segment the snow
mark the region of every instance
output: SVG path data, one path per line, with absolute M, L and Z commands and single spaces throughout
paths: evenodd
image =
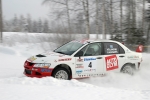
M 150 73 L 150 64 L 149 60 L 150 54 L 146 53 L 143 53 L 143 60 L 140 71 L 136 72 L 135 75 L 132 76 L 120 73 L 110 73 L 103 77 L 93 77 L 84 79 L 80 79 L 76 80 L 77 79 L 67 80 L 58 80 L 52 77 L 37 78 L 33 78 L 27 77 L 23 74 L 23 65 L 25 60 L 32 55 L 33 55 L 44 52 L 46 50 L 52 50 L 51 42 L 39 42 L 37 38 L 33 34 L 29 34 L 25 33 L 29 36 L 27 38 L 30 42 L 24 41 L 20 42 L 25 38 L 23 34 L 19 35 L 19 33 L 12 33 L 17 35 L 15 39 L 13 39 L 14 35 L 12 37 L 10 33 L 5 33 L 4 38 L 7 40 L 5 40 L 3 44 L 0 44 L 0 100 L 150 100 L 150 77 L 149 79 Z M 44 36 L 45 34 L 41 34 L 39 35 Z M 34 38 L 34 43 L 33 40 L 29 40 Z

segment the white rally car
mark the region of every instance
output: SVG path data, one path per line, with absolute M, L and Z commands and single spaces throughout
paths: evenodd
M 140 64 L 142 60 L 142 54 L 138 52 L 142 52 L 143 46 L 139 46 L 137 49 L 137 52 L 135 52 L 130 50 L 120 42 L 109 40 L 83 40 L 79 41 L 75 40 L 67 43 L 58 48 L 52 52 L 47 52 L 33 56 L 26 60 L 24 64 L 24 73 L 26 76 L 33 77 L 39 77 L 52 76 L 58 79 L 63 79 L 67 80 L 73 78 L 83 78 L 93 76 L 99 76 L 104 75 L 109 72 L 111 71 L 116 72 L 121 72 L 131 74 L 133 74 L 134 71 L 139 69 L 140 68 Z

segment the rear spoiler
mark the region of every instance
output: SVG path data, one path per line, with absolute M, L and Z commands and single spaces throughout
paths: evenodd
M 136 49 L 136 52 L 143 52 L 143 45 L 139 45 Z

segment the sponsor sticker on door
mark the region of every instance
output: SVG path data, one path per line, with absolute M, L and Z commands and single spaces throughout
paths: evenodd
M 117 69 L 118 67 L 118 60 L 116 55 L 111 55 L 113 56 L 109 56 L 105 57 L 106 65 L 106 69 L 107 71 Z

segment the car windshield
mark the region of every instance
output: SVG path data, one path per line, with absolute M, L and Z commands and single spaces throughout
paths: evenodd
M 72 41 L 68 43 L 63 45 L 57 49 L 55 50 L 54 51 L 54 52 L 63 54 L 67 55 L 71 55 L 81 47 L 85 44 L 83 44 L 81 43 L 76 41 Z

